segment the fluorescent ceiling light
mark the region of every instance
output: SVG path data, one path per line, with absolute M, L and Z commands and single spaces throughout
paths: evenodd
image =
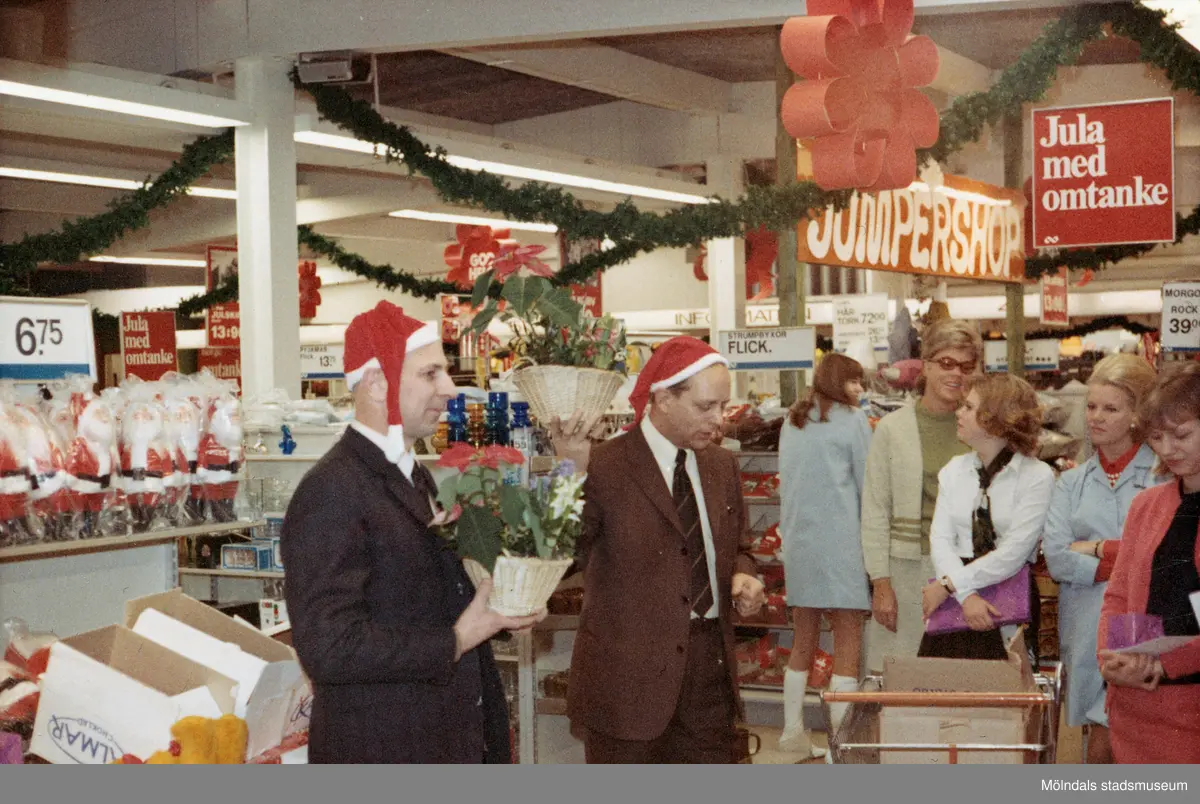
M 1193 0 L 1141 0 L 1142 5 L 1155 10 L 1167 12 L 1166 22 L 1171 23 L 1178 23 L 1182 26 L 1176 30 L 1178 34 L 1195 48 L 1200 49 L 1200 5 Z
M 712 203 L 712 199 L 704 196 L 593 178 L 502 163 L 479 160 L 463 156 L 449 155 L 446 160 L 452 165 L 469 170 L 484 170 L 497 175 L 612 193 L 628 196 L 649 198 L 679 203 L 696 204 Z M 355 138 L 310 130 L 295 132 L 294 139 L 298 142 L 360 153 L 375 155 L 384 152 L 384 146 L 378 146 Z
M 211 128 L 221 128 L 248 125 L 247 121 L 194 112 L 163 106 L 142 103 L 13 81 L 0 79 L 0 93 L 20 97 L 153 119 Z
M 400 218 L 436 222 L 489 226 L 495 229 L 508 229 L 550 233 L 556 233 L 558 229 L 555 225 L 542 223 L 510 221 L 499 219 L 409 209 L 390 212 L 388 216 Z
M 78 174 L 0 166 L 0 177 L 90 186 L 115 189 L 134 190 L 141 188 L 145 183 L 129 179 Z M 187 189 L 188 194 L 200 197 L 231 199 L 237 199 L 237 190 L 194 186 Z
M 138 265 L 147 265 L 177 267 L 206 267 L 206 261 L 202 259 L 163 258 L 157 257 L 122 257 L 101 255 L 90 257 L 89 261 L 105 263 L 112 263 Z

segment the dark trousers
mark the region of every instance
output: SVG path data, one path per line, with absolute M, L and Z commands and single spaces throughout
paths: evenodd
M 735 753 L 735 704 L 725 660 L 724 646 L 719 621 L 713 620 L 692 620 L 690 631 L 687 662 L 680 696 L 673 716 L 663 734 L 650 741 L 627 741 L 589 730 L 585 738 L 585 756 L 588 764 L 728 764 L 738 762 Z

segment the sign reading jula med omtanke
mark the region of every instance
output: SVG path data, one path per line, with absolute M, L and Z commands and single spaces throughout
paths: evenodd
M 146 381 L 156 381 L 168 372 L 176 370 L 177 362 L 175 315 L 173 311 L 122 313 L 120 319 L 120 347 L 125 376 L 135 376 Z
M 1032 112 L 1033 160 L 1032 193 L 1033 244 L 1037 249 L 1151 242 L 1170 242 L 1175 240 L 1173 98 L 1094 105 L 1039 109 Z
M 1024 195 L 1020 192 L 946 174 L 937 186 L 918 181 L 904 188 L 874 193 L 854 193 L 847 208 L 836 211 L 829 205 L 823 215 L 799 222 L 798 228 L 798 259 L 804 262 L 888 271 L 1005 282 L 1024 282 Z

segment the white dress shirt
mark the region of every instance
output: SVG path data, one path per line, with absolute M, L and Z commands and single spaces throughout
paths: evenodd
M 954 586 L 956 599 L 961 603 L 972 594 L 1013 576 L 1034 557 L 1048 512 L 1055 484 L 1054 472 L 1048 465 L 1034 458 L 1018 454 L 994 477 L 988 490 L 992 520 L 997 536 L 997 547 L 985 556 L 973 561 L 972 515 L 982 502 L 978 472 L 982 462 L 975 451 L 952 458 L 938 474 L 939 492 L 930 531 L 931 553 L 937 577 L 949 577 Z
M 351 420 L 350 426 L 377 446 L 387 456 L 387 439 L 385 435 L 363 424 L 357 420 Z M 411 483 L 416 462 L 414 452 L 410 449 L 402 454 L 395 464 Z
M 713 596 L 713 605 L 704 616 L 709 619 L 718 617 L 720 602 L 720 593 L 716 578 L 716 562 L 711 529 L 699 474 L 697 461 L 694 451 L 689 449 L 686 453 L 685 469 L 693 487 L 700 515 L 700 520 L 708 567 L 710 583 Z M 669 496 L 672 494 L 677 453 L 679 448 L 674 445 L 653 426 L 647 414 L 642 420 L 640 427 L 662 474 Z M 692 618 L 699 616 L 692 612 Z

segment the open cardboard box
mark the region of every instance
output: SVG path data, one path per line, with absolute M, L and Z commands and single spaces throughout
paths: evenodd
M 293 650 L 281 642 L 238 622 L 177 590 L 131 600 L 126 603 L 125 624 L 133 631 L 189 659 L 230 677 L 237 682 L 233 712 L 246 720 L 249 733 L 247 759 L 281 744 L 287 735 L 308 727 L 312 693 Z
M 108 764 L 129 753 L 144 759 L 156 751 L 166 749 L 171 741 L 170 728 L 181 718 L 192 715 L 214 718 L 234 711 L 235 681 L 169 650 L 121 626 L 110 626 L 58 641 L 50 649 L 50 662 L 41 679 L 41 693 L 30 751 L 51 763 Z
M 997 744 L 1037 743 L 1041 709 L 984 707 L 907 707 L 883 706 L 880 713 L 880 743 Z M 988 693 L 1038 691 L 1024 642 L 1022 627 L 1007 645 L 1008 659 L 996 661 L 887 656 L 884 663 L 883 690 L 889 692 L 965 692 Z M 880 749 L 880 764 L 949 764 L 949 751 L 906 751 Z M 957 761 L 961 764 L 1023 764 L 1026 760 L 1022 751 L 959 751 Z

